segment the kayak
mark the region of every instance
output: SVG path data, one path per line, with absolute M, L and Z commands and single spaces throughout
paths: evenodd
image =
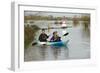
M 38 42 L 39 45 L 45 45 L 52 46 L 56 46 L 60 47 L 65 46 L 68 44 L 69 40 L 65 41 L 55 42 Z
M 40 45 L 38 46 L 42 45 L 55 46 L 59 47 L 66 46 L 67 48 L 67 45 L 69 41 L 70 40 L 68 40 L 64 41 L 54 42 L 49 41 L 47 42 L 41 42 L 37 41 L 39 42 L 35 41 L 37 42 L 32 42 L 32 46 L 36 45 Z M 68 32 L 63 35 L 64 36 L 65 36 L 69 34 Z

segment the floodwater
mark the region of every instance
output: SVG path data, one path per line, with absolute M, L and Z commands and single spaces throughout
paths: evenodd
M 25 62 L 32 61 L 41 61 L 56 60 L 61 60 L 76 59 L 86 59 L 90 58 L 90 36 L 89 29 L 84 30 L 84 27 L 81 25 L 83 25 L 80 21 L 80 25 L 76 26 L 75 25 L 74 27 L 72 23 L 69 24 L 72 25 L 73 27 L 72 28 L 62 29 L 54 29 L 46 30 L 46 33 L 51 36 L 52 36 L 52 32 L 54 31 L 58 31 L 58 35 L 61 36 L 62 40 L 63 41 L 69 40 L 69 41 L 66 45 L 68 46 L 66 47 L 58 47 L 60 48 L 56 47 L 53 47 L 44 45 L 43 47 L 43 45 L 39 46 L 40 45 L 31 46 L 30 44 L 29 48 L 25 49 L 24 52 L 24 60 Z M 40 29 L 37 33 L 36 38 L 37 41 L 39 36 L 39 35 L 41 32 L 41 31 Z M 70 34 L 66 36 L 62 36 L 64 33 L 65 33 L 67 32 Z M 38 25 L 42 28 L 42 26 L 45 27 L 41 24 Z M 51 25 L 55 27 L 57 26 L 55 25 Z

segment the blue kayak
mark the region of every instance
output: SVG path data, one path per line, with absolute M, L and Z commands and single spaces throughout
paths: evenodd
M 45 45 L 52 46 L 56 46 L 60 47 L 65 46 L 68 44 L 69 40 L 65 41 L 55 42 L 38 42 L 39 45 Z

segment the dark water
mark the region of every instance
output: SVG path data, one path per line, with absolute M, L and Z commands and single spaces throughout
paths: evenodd
M 69 32 L 69 35 L 68 35 L 64 37 L 62 37 L 63 42 L 64 41 L 69 40 L 68 44 L 67 45 L 66 43 L 67 47 L 68 48 L 64 47 L 56 48 L 58 47 L 54 48 L 56 47 L 46 46 L 41 46 L 37 45 L 33 46 L 29 46 L 29 48 L 25 49 L 24 52 L 24 60 L 27 61 L 38 61 L 53 60 L 61 60 L 76 59 L 86 59 L 90 58 L 90 37 L 88 28 L 87 30 L 83 30 L 85 29 L 83 27 L 81 23 L 79 26 L 65 29 L 54 29 L 50 30 L 49 34 L 47 30 L 46 32 L 47 34 L 53 36 L 51 35 L 54 30 L 58 31 L 59 36 L 62 36 L 65 32 Z M 37 34 L 36 39 L 38 39 L 38 37 L 41 32 L 40 30 Z

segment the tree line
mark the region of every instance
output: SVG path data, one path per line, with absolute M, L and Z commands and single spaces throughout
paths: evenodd
M 24 16 L 24 20 L 26 21 L 29 20 L 62 20 L 64 18 L 62 17 L 57 17 L 59 16 L 55 17 L 51 15 L 47 16 L 41 16 L 31 15 L 29 16 Z M 90 21 L 90 16 L 84 16 L 78 17 L 72 16 L 74 17 L 67 17 L 66 15 L 65 19 L 69 20 L 73 20 L 76 19 L 80 21 Z

